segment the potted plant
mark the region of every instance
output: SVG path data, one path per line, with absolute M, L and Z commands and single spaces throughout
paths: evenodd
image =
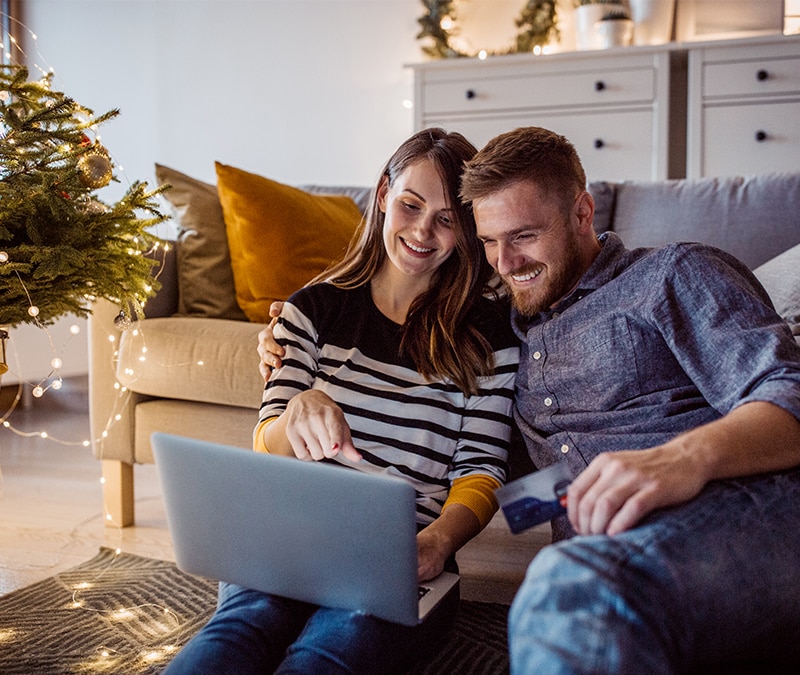
M 627 15 L 627 7 L 619 0 L 576 0 L 575 14 L 576 46 L 577 50 L 587 50 L 604 48 L 599 34 L 594 25 L 607 14 L 618 12 Z

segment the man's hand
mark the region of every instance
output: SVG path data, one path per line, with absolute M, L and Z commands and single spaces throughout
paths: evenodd
M 258 334 L 258 342 L 257 351 L 260 357 L 259 368 L 261 374 L 265 381 L 268 380 L 273 370 L 281 367 L 282 363 L 281 359 L 284 355 L 285 351 L 274 339 L 273 332 L 273 328 L 282 309 L 284 303 L 280 302 L 273 302 L 270 306 L 269 315 L 273 317 L 271 322 Z
M 703 473 L 692 459 L 662 446 L 646 450 L 605 453 L 596 457 L 568 488 L 568 516 L 575 531 L 581 534 L 616 534 L 630 528 L 655 509 L 688 501 L 699 494 L 706 482 Z
M 281 422 L 285 424 L 285 434 L 296 457 L 306 460 L 318 460 L 335 457 L 339 454 L 354 462 L 360 461 L 362 457 L 353 444 L 348 423 L 340 407 L 325 393 L 312 389 L 300 393 L 291 398 L 284 413 L 281 417 Z
M 581 534 L 616 534 L 632 527 L 653 510 L 682 503 L 695 498 L 709 481 L 783 470 L 800 465 L 800 422 L 791 413 L 770 402 L 752 401 L 743 404 L 716 420 L 679 435 L 663 445 L 651 449 L 605 453 L 597 456 L 568 488 L 568 515 L 574 529 Z

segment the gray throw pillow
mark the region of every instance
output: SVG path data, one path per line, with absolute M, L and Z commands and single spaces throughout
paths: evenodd
M 800 243 L 755 269 L 754 273 L 769 294 L 779 314 L 789 323 L 796 340 L 800 343 Z

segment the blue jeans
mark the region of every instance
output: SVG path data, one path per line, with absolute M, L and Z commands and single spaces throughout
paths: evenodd
M 635 529 L 615 536 L 577 536 L 542 550 L 533 561 L 509 614 L 511 675 L 579 673 L 600 674 L 703 672 L 704 666 L 745 661 L 800 662 L 800 470 L 775 474 L 712 483 L 695 499 L 686 504 L 656 512 Z
M 165 671 L 169 675 L 187 674 L 244 675 L 251 673 L 314 674 L 362 673 L 366 674 L 401 672 L 443 639 L 453 623 L 458 605 L 457 586 L 420 626 L 408 627 L 384 621 L 363 613 L 322 607 L 260 592 L 221 582 L 216 612 L 209 622 L 177 655 Z

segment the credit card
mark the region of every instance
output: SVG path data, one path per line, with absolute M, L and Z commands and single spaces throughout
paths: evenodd
M 568 485 L 572 482 L 573 477 L 567 465 L 563 463 L 559 463 L 527 475 L 498 488 L 495 493 L 511 531 L 516 534 L 547 521 L 566 512 L 566 494 Z

